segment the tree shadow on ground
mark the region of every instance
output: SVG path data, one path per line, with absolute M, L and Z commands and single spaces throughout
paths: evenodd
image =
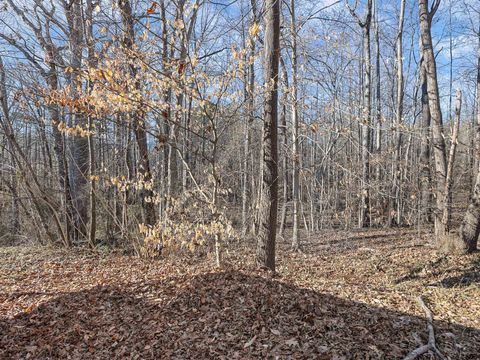
M 436 286 L 446 288 L 458 288 L 467 287 L 471 285 L 480 285 L 480 258 L 473 260 L 469 265 L 461 264 L 450 266 L 446 268 L 442 267 L 441 265 L 449 261 L 447 256 L 442 256 L 437 259 L 428 263 L 419 263 L 412 267 L 408 273 L 400 277 L 394 281 L 395 284 L 399 284 L 407 281 L 418 280 L 428 281 L 429 279 L 443 277 L 440 281 L 431 282 L 428 286 Z
M 394 248 L 395 240 L 401 237 L 414 240 L 417 236 L 418 232 L 413 230 L 395 231 L 388 229 L 376 229 L 367 231 L 324 231 L 321 235 L 315 234 L 312 237 L 313 241 L 308 241 L 302 244 L 304 252 L 314 253 L 330 251 L 339 254 L 351 252 L 361 248 L 384 248 L 382 247 Z M 413 243 L 408 246 L 415 246 Z
M 399 284 L 408 281 L 414 280 L 418 280 L 426 277 L 424 273 L 426 269 L 436 269 L 443 263 L 447 261 L 447 256 L 441 256 L 435 260 L 427 263 L 419 263 L 412 267 L 409 272 L 405 275 L 399 278 L 394 281 L 395 284 Z M 432 275 L 439 275 L 436 273 Z
M 0 359 L 124 359 L 243 359 L 268 358 L 291 359 L 388 359 L 401 358 L 426 340 L 426 322 L 424 318 L 383 308 L 379 308 L 286 284 L 276 279 L 235 271 L 222 271 L 193 276 L 173 277 L 149 283 L 142 282 L 125 284 L 121 287 L 98 287 L 57 297 L 13 318 L 0 320 Z M 480 346 L 480 330 L 439 321 L 435 325 L 439 349 L 453 359 L 477 359 Z
M 448 277 L 442 280 L 438 285 L 444 287 L 449 288 L 462 287 L 466 287 L 475 284 L 480 284 L 480 258 L 472 263 L 471 267 L 465 270 L 462 274 L 455 276 Z

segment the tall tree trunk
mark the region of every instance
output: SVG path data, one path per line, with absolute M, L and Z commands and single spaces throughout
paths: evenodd
M 66 143 L 64 134 L 61 133 L 57 126 L 61 119 L 60 111 L 57 104 L 48 104 L 48 110 L 52 124 L 52 128 L 54 143 L 54 151 L 57 162 L 58 170 L 58 178 L 63 197 L 64 218 L 66 241 L 69 246 L 72 242 L 71 234 L 72 235 L 75 224 L 74 223 L 74 206 L 71 193 L 69 167 L 66 152 Z M 57 91 L 58 87 L 57 69 L 55 64 L 53 61 L 49 63 L 49 72 L 47 76 L 47 83 L 51 91 Z
M 72 199 L 75 209 L 75 226 L 73 233 L 74 241 L 78 241 L 86 238 L 87 233 L 88 215 L 88 204 L 89 200 L 86 189 L 89 170 L 89 165 L 88 142 L 87 138 L 79 136 L 75 136 L 71 144 L 71 149 L 73 163 L 70 168 L 71 172 L 71 189 Z M 70 65 L 73 70 L 69 80 L 72 92 L 71 96 L 76 99 L 80 97 L 81 79 L 81 69 L 83 57 L 84 43 L 84 26 L 82 12 L 82 0 L 74 0 L 69 4 L 65 4 L 65 11 L 69 26 L 69 40 L 71 51 Z M 87 124 L 87 120 L 85 114 L 80 111 L 72 109 L 74 112 L 74 125 L 86 128 Z
M 250 138 L 250 125 L 248 117 L 244 123 L 243 146 L 243 156 L 242 183 L 242 235 L 245 236 L 248 231 L 248 218 L 247 214 L 248 208 L 248 198 L 249 178 L 248 174 L 249 168 L 249 160 Z M 248 95 L 248 86 L 246 83 L 246 96 L 252 96 L 252 94 Z
M 430 111 L 428 103 L 428 97 L 427 76 L 426 67 L 423 55 L 421 55 L 420 66 L 421 100 L 421 134 L 420 157 L 420 203 L 421 211 L 420 218 L 422 223 L 431 223 L 431 194 L 430 153 L 430 128 L 431 122 Z
M 382 134 L 381 103 L 382 99 L 381 92 L 381 86 L 380 49 L 379 29 L 379 25 L 377 3 L 378 0 L 375 0 L 375 44 L 376 60 L 375 64 L 376 92 L 376 132 L 375 147 L 375 151 L 379 160 L 382 152 Z M 376 167 L 376 179 L 380 184 L 381 176 L 381 162 L 377 161 L 378 163 Z
M 435 233 L 437 240 L 446 235 L 446 229 L 442 222 L 442 218 L 445 206 L 444 195 L 445 185 L 447 173 L 446 148 L 443 132 L 443 124 L 438 86 L 436 64 L 431 35 L 431 25 L 432 19 L 439 5 L 439 0 L 435 1 L 430 12 L 428 8 L 428 0 L 419 0 L 419 6 L 420 28 L 422 53 L 425 63 L 427 79 L 428 99 L 432 125 L 432 139 L 435 167 L 435 173 L 434 177 L 436 185 L 435 193 L 436 197 L 435 222 Z
M 9 229 L 10 233 L 15 236 L 19 235 L 21 227 L 19 208 L 18 180 L 17 177 L 17 167 L 16 160 L 14 154 L 15 149 L 13 147 L 11 143 L 7 145 L 9 145 L 9 149 L 11 161 L 11 169 L 10 184 L 6 181 L 11 193 L 11 217 L 9 225 Z M 7 160 L 1 153 L 0 158 Z M 0 99 L 4 99 L 4 95 L 0 95 Z M 4 72 L 1 69 L 0 72 Z M 2 93 L 4 92 L 2 89 Z M 1 59 L 0 62 L 1 65 Z
M 292 53 L 292 123 L 292 150 L 293 154 L 292 173 L 292 189 L 293 221 L 292 248 L 295 250 L 299 249 L 298 229 L 299 215 L 299 161 L 300 157 L 299 148 L 299 141 L 298 96 L 298 91 L 297 40 L 295 10 L 295 0 L 291 0 L 290 4 L 291 18 Z
M 97 225 L 96 208 L 96 201 L 95 194 L 96 190 L 95 169 L 95 154 L 93 134 L 93 120 L 91 114 L 87 114 L 87 118 L 88 134 L 87 139 L 88 143 L 89 163 L 89 217 L 88 240 L 89 244 L 93 249 L 96 245 L 96 229 Z M 97 63 L 95 55 L 95 47 L 93 35 L 93 17 L 94 5 L 92 0 L 87 0 L 87 4 L 85 24 L 86 24 L 85 35 L 88 53 L 87 58 L 88 67 L 92 68 L 96 67 Z M 89 94 L 93 88 L 93 84 L 89 80 L 88 90 Z
M 275 248 L 277 219 L 278 187 L 278 160 L 277 137 L 278 105 L 278 78 L 280 43 L 280 0 L 266 0 L 266 13 L 265 17 L 266 27 L 264 43 L 265 83 L 264 116 L 263 137 L 262 146 L 263 150 L 262 183 L 262 189 L 260 209 L 260 224 L 259 235 L 256 254 L 258 264 L 275 272 Z
M 142 181 L 149 183 L 152 179 L 149 159 L 145 117 L 143 111 L 137 110 L 132 115 L 132 122 L 139 153 L 139 169 L 138 173 Z M 123 44 L 130 58 L 132 55 L 135 37 L 134 26 L 134 21 L 131 6 L 129 0 L 119 0 L 118 4 L 121 11 L 123 27 Z M 156 213 L 154 201 L 152 201 L 153 193 L 151 189 L 145 189 L 143 195 L 142 204 L 145 212 L 145 216 L 144 220 L 146 225 L 153 225 L 156 221 Z M 134 59 L 131 57 L 130 71 L 132 78 L 135 78 L 138 70 L 134 63 Z M 135 79 L 137 89 L 141 88 L 139 82 Z
M 461 110 L 462 98 L 462 94 L 460 90 L 457 90 L 456 101 L 455 118 L 455 122 L 453 125 L 452 134 L 447 166 L 447 174 L 445 182 L 444 199 L 445 204 L 444 209 L 442 216 L 442 222 L 445 228 L 447 234 L 450 231 L 451 215 L 451 209 L 452 197 L 451 190 L 453 183 L 453 172 L 457 146 L 458 142 L 458 136 L 460 124 Z
M 396 56 L 397 78 L 396 101 L 395 134 L 396 137 L 395 142 L 394 169 L 393 178 L 393 184 L 392 199 L 395 199 L 396 224 L 400 226 L 402 221 L 401 198 L 401 171 L 402 171 L 400 162 L 401 157 L 402 134 L 401 130 L 403 111 L 404 85 L 403 64 L 403 32 L 405 8 L 405 0 L 401 1 L 400 9 L 398 29 L 396 43 Z M 392 212 L 389 215 L 391 226 L 392 220 Z
M 242 197 L 242 233 L 245 237 L 248 231 L 248 219 L 247 215 L 248 207 L 248 191 L 249 183 L 248 179 L 250 146 L 251 141 L 250 136 L 250 129 L 254 119 L 254 106 L 255 66 L 254 62 L 256 49 L 255 38 L 255 34 L 249 34 L 248 41 L 249 53 L 247 61 L 248 67 L 248 77 L 245 78 L 245 87 L 247 106 L 248 118 L 245 122 L 244 127 L 244 160 L 243 165 L 244 165 Z M 257 17 L 256 0 L 251 0 L 251 26 L 257 25 Z M 251 187 L 251 191 L 255 188 Z M 253 180 L 253 173 L 252 175 L 252 182 Z M 251 197 L 253 198 L 253 193 Z
M 368 0 L 366 10 L 365 18 L 363 21 L 347 3 L 350 12 L 357 21 L 360 27 L 363 31 L 363 47 L 364 67 L 363 90 L 363 104 L 361 134 L 361 151 L 362 171 L 360 192 L 361 190 L 359 208 L 358 227 L 362 228 L 371 226 L 370 207 L 370 171 L 371 133 L 371 65 L 370 33 L 372 14 L 372 0 Z
M 285 228 L 286 223 L 287 211 L 287 206 L 289 198 L 289 184 L 288 161 L 289 157 L 288 146 L 287 115 L 287 111 L 288 95 L 289 91 L 288 88 L 289 86 L 288 75 L 285 63 L 281 57 L 280 61 L 281 63 L 282 73 L 283 91 L 281 103 L 282 105 L 281 120 L 282 138 L 283 142 L 282 146 L 283 150 L 282 164 L 283 172 L 283 201 L 280 222 L 279 235 L 282 236 Z

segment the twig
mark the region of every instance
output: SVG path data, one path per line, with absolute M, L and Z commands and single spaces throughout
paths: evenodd
M 427 319 L 428 343 L 417 348 L 408 354 L 403 360 L 413 360 L 419 356 L 431 350 L 435 352 L 438 357 L 443 360 L 447 359 L 440 351 L 436 346 L 434 330 L 433 323 L 433 318 L 432 313 L 423 300 L 423 299 L 420 295 L 417 299 L 420 306 L 424 311 Z

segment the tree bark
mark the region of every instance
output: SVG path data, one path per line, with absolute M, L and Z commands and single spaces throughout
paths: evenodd
M 444 211 L 442 217 L 442 222 L 446 232 L 448 233 L 450 230 L 451 216 L 451 205 L 452 201 L 451 190 L 453 183 L 453 171 L 458 141 L 458 137 L 460 124 L 461 109 L 462 99 L 462 94 L 460 90 L 457 90 L 456 101 L 456 105 L 455 114 L 456 114 L 454 126 L 452 132 L 451 144 L 449 152 L 447 167 L 447 174 L 445 182 L 444 199 L 445 206 L 444 207 Z
M 52 124 L 52 128 L 54 143 L 54 152 L 57 160 L 59 184 L 63 194 L 64 217 L 66 241 L 69 247 L 72 242 L 72 237 L 74 226 L 74 206 L 71 193 L 69 168 L 66 153 L 66 143 L 64 134 L 61 133 L 57 126 L 60 121 L 60 112 L 57 104 L 48 104 L 48 110 Z M 49 62 L 49 72 L 47 76 L 46 81 L 51 91 L 57 91 L 58 87 L 58 82 L 57 69 L 54 61 Z
M 420 66 L 421 100 L 421 134 L 420 157 L 420 218 L 422 223 L 431 223 L 431 203 L 432 199 L 431 192 L 430 153 L 430 128 L 431 122 L 430 111 L 428 103 L 428 96 L 427 75 L 425 63 L 423 56 L 421 54 Z
M 139 172 L 142 182 L 149 183 L 152 179 L 148 151 L 147 134 L 145 128 L 146 127 L 144 113 L 139 110 L 132 114 L 133 129 L 139 152 Z M 121 11 L 123 27 L 123 44 L 130 55 L 133 50 L 135 36 L 134 27 L 134 21 L 131 6 L 129 0 L 119 0 L 118 4 Z M 153 191 L 145 188 L 143 196 L 142 203 L 145 213 L 145 225 L 154 225 L 156 221 L 156 214 L 155 205 L 152 200 L 153 196 Z M 132 59 L 130 66 L 130 73 L 134 79 L 138 71 Z M 136 81 L 137 89 L 141 85 Z M 151 200 L 146 201 L 147 197 Z
M 292 248 L 294 251 L 299 249 L 298 229 L 299 215 L 299 168 L 300 163 L 299 142 L 298 97 L 298 78 L 297 65 L 298 61 L 297 56 L 297 40 L 295 10 L 295 0 L 291 0 L 290 6 L 291 16 L 292 55 L 292 135 L 292 150 L 293 154 L 292 173 L 292 189 L 293 221 Z
M 245 77 L 245 85 L 248 119 L 246 119 L 244 126 L 244 138 L 243 144 L 244 148 L 243 175 L 242 206 L 242 233 L 245 237 L 248 231 L 248 218 L 247 214 L 248 208 L 248 198 L 249 178 L 248 174 L 250 149 L 250 145 L 251 141 L 250 136 L 250 129 L 254 119 L 254 113 L 255 99 L 254 95 L 255 77 L 255 63 L 254 61 L 256 48 L 255 35 L 250 35 L 248 39 L 249 57 L 246 62 L 248 65 L 248 76 Z M 251 0 L 251 26 L 257 23 L 257 15 L 256 0 Z M 254 190 L 252 186 L 250 190 Z
M 89 200 L 86 189 L 89 167 L 88 141 L 86 137 L 75 136 L 71 144 L 71 149 L 73 164 L 70 169 L 71 171 L 71 195 L 75 210 L 73 237 L 76 242 L 86 238 L 87 233 L 88 215 L 88 206 Z M 71 96 L 75 99 L 80 98 L 81 79 L 80 81 L 84 46 L 84 26 L 82 12 L 82 0 L 73 0 L 70 4 L 64 3 L 65 11 L 69 27 L 69 42 L 71 49 L 70 65 L 73 71 L 69 78 L 69 82 L 71 86 Z M 74 124 L 84 128 L 87 126 L 87 120 L 85 114 L 77 110 L 72 109 L 74 112 Z
M 397 78 L 396 100 L 395 135 L 396 136 L 395 143 L 394 167 L 393 180 L 393 186 L 392 197 L 395 201 L 396 224 L 400 226 L 402 221 L 401 196 L 401 170 L 402 172 L 400 161 L 401 157 L 402 135 L 401 129 L 403 112 L 404 85 L 403 64 L 403 34 L 405 5 L 405 0 L 401 0 L 399 22 L 396 43 L 396 56 Z M 392 222 L 392 212 L 389 212 L 390 226 Z
M 375 0 L 375 45 L 376 59 L 375 63 L 376 83 L 376 128 L 375 151 L 379 160 L 382 152 L 382 121 L 381 116 L 382 108 L 381 103 L 382 99 L 381 92 L 381 75 L 380 60 L 381 56 L 380 51 L 379 25 L 377 5 L 377 0 Z M 381 182 L 381 165 L 380 160 L 376 167 L 376 175 L 375 177 L 377 181 Z
M 371 64 L 370 33 L 372 14 L 372 0 L 368 0 L 366 10 L 365 19 L 361 20 L 359 16 L 355 13 L 355 9 L 350 8 L 347 1 L 347 6 L 351 14 L 357 21 L 360 27 L 363 31 L 363 45 L 364 67 L 365 72 L 363 82 L 363 107 L 361 133 L 361 151 L 362 171 L 360 191 L 361 191 L 360 198 L 358 224 L 359 228 L 369 227 L 371 225 L 370 208 L 370 163 L 371 141 Z
M 93 119 L 91 114 L 87 114 L 87 120 L 88 134 L 87 139 L 88 143 L 89 163 L 89 217 L 88 240 L 90 247 L 94 248 L 96 245 L 96 232 L 97 224 L 96 201 L 95 194 L 96 190 L 95 171 L 95 151 L 93 133 Z M 86 28 L 85 34 L 87 45 L 88 54 L 87 59 L 89 69 L 90 68 L 96 67 L 97 63 L 95 55 L 95 47 L 93 35 L 93 17 L 94 5 L 92 0 L 87 0 L 86 18 L 85 22 Z M 94 85 L 89 81 L 87 91 L 90 93 Z
M 276 237 L 278 190 L 278 160 L 277 137 L 278 105 L 278 78 L 280 43 L 280 0 L 266 0 L 266 13 L 265 18 L 266 24 L 266 28 L 264 44 L 265 78 L 264 119 L 262 148 L 263 150 L 263 158 L 262 169 L 263 173 L 262 182 L 262 189 L 260 209 L 260 223 L 259 236 L 256 254 L 258 265 L 269 269 L 275 272 L 275 245 Z
M 431 21 L 441 1 L 437 0 L 433 4 L 431 12 L 428 8 L 428 0 L 419 0 L 419 8 L 422 54 L 425 62 L 428 93 L 428 100 L 432 125 L 432 139 L 435 167 L 435 173 L 434 177 L 436 185 L 435 193 L 436 199 L 436 208 L 434 213 L 435 219 L 435 233 L 437 240 L 446 235 L 446 229 L 442 222 L 442 218 L 445 206 L 444 195 L 445 185 L 447 173 L 446 148 L 443 133 L 443 124 L 438 86 L 436 64 L 431 35 Z
M 279 235 L 282 236 L 285 228 L 286 223 L 287 211 L 287 205 L 290 197 L 289 194 L 289 181 L 288 162 L 289 158 L 288 145 L 287 118 L 287 106 L 289 90 L 288 89 L 289 85 L 287 69 L 283 58 L 280 58 L 280 60 L 282 71 L 282 79 L 284 91 L 283 91 L 281 103 L 282 105 L 282 109 L 280 119 L 281 119 L 282 139 L 283 155 L 282 159 L 283 177 L 283 201 L 280 222 Z

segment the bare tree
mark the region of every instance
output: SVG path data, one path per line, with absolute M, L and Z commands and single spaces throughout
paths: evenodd
M 403 35 L 405 6 L 405 0 L 401 0 L 399 19 L 396 42 L 396 56 L 397 78 L 396 104 L 395 125 L 395 133 L 396 137 L 395 141 L 393 183 L 392 198 L 396 200 L 395 205 L 396 221 L 397 225 L 401 225 L 402 220 L 401 189 L 401 167 L 400 163 L 401 157 L 402 133 L 401 129 L 402 123 L 403 109 L 404 87 L 403 60 Z M 392 222 L 392 210 L 389 213 L 390 225 Z
M 371 110 L 371 60 L 370 37 L 370 33 L 372 14 L 372 0 L 368 0 L 366 7 L 364 19 L 361 19 L 355 11 L 357 9 L 350 7 L 347 1 L 347 6 L 351 14 L 356 20 L 363 32 L 364 72 L 365 70 L 364 85 L 364 97 L 362 127 L 361 156 L 362 164 L 361 191 L 360 199 L 358 225 L 360 227 L 367 227 L 371 225 L 370 210 L 370 158 Z
M 244 154 L 243 165 L 243 178 L 242 201 L 242 231 L 243 235 L 246 235 L 248 231 L 248 219 L 247 215 L 248 203 L 248 196 L 249 178 L 248 174 L 249 170 L 249 165 L 250 145 L 251 141 L 250 136 L 251 126 L 254 120 L 255 115 L 254 113 L 255 99 L 254 95 L 255 77 L 255 66 L 256 36 L 255 31 L 249 31 L 248 44 L 248 58 L 246 62 L 248 65 L 248 72 L 245 73 L 245 94 L 247 106 L 247 117 L 244 128 L 244 137 L 243 150 Z M 251 0 L 251 11 L 250 29 L 254 29 L 258 27 L 257 20 L 257 9 L 256 0 Z
M 381 64 L 380 66 L 381 56 L 380 43 L 378 11 L 378 0 L 375 0 L 374 7 L 375 14 L 374 12 L 375 19 L 374 23 L 375 45 L 375 75 L 376 85 L 375 84 L 376 91 L 376 110 L 375 114 L 376 130 L 375 147 L 375 151 L 378 157 L 382 156 L 381 155 L 382 149 L 382 107 L 381 84 Z M 379 162 L 376 167 L 376 180 L 379 181 L 381 180 L 381 167 Z
M 291 0 L 290 4 L 291 20 L 292 52 L 292 89 L 291 93 L 292 109 L 292 153 L 293 158 L 292 169 L 292 187 L 293 217 L 293 224 L 292 247 L 295 251 L 299 249 L 298 229 L 299 215 L 299 172 L 300 164 L 299 141 L 299 113 L 298 108 L 299 104 L 298 97 L 298 65 L 297 42 L 297 31 L 295 11 L 295 0 Z
M 430 212 L 432 198 L 430 189 L 431 185 L 430 162 L 430 128 L 431 122 L 430 111 L 428 103 L 428 95 L 427 72 L 423 55 L 421 55 L 419 67 L 421 92 L 421 133 L 420 158 L 420 201 L 421 213 L 420 218 L 423 223 L 431 223 L 431 210 Z
M 72 139 L 71 148 L 71 156 L 72 160 L 71 173 L 71 190 L 73 203 L 75 208 L 74 219 L 75 226 L 74 233 L 74 240 L 78 242 L 87 238 L 87 225 L 89 221 L 88 217 L 89 199 L 86 187 L 89 174 L 89 165 L 88 138 L 81 136 L 76 136 Z M 68 41 L 70 49 L 69 64 L 71 71 L 67 79 L 70 89 L 72 99 L 78 99 L 81 95 L 81 87 L 82 85 L 81 74 L 83 63 L 83 53 L 85 46 L 83 12 L 83 2 L 80 0 L 74 0 L 69 3 L 64 3 L 63 5 L 68 26 Z M 85 114 L 74 107 L 72 110 L 72 117 L 71 122 L 73 126 L 87 127 L 87 120 Z
M 132 123 L 139 152 L 140 162 L 139 166 L 142 179 L 145 183 L 149 183 L 152 177 L 150 164 L 146 129 L 146 120 L 142 110 L 139 109 L 132 114 Z M 133 57 L 133 48 L 135 39 L 134 20 L 131 6 L 129 0 L 119 0 L 118 5 L 121 12 L 123 27 L 123 45 L 130 60 L 129 66 L 131 75 L 135 82 L 136 89 L 140 89 L 140 85 L 139 81 L 135 79 L 138 71 L 137 67 L 134 65 L 135 61 Z M 156 221 L 156 212 L 154 203 L 151 200 L 147 201 L 145 199 L 151 198 L 153 194 L 151 190 L 146 189 L 142 200 L 145 211 L 145 223 L 152 226 Z
M 278 151 L 277 147 L 278 97 L 278 81 L 280 46 L 280 0 L 268 0 L 266 3 L 266 9 L 265 20 L 266 25 L 264 45 L 264 53 L 265 89 L 264 112 L 263 140 L 262 145 L 263 149 L 262 186 L 260 209 L 260 222 L 259 237 L 257 245 L 257 261 L 259 265 L 275 271 L 275 249 L 277 218 L 278 188 Z
M 427 85 L 428 93 L 428 101 L 432 125 L 432 140 L 435 168 L 435 174 L 434 178 L 436 185 L 436 208 L 434 213 L 435 217 L 435 232 L 437 239 L 446 235 L 446 228 L 442 220 L 443 213 L 445 208 L 444 193 L 447 174 L 447 165 L 445 139 L 443 133 L 443 125 L 438 86 L 436 63 L 431 34 L 431 26 L 432 20 L 440 4 L 440 0 L 435 0 L 430 10 L 428 4 L 428 0 L 419 0 L 419 10 L 420 22 L 422 55 L 426 70 Z

